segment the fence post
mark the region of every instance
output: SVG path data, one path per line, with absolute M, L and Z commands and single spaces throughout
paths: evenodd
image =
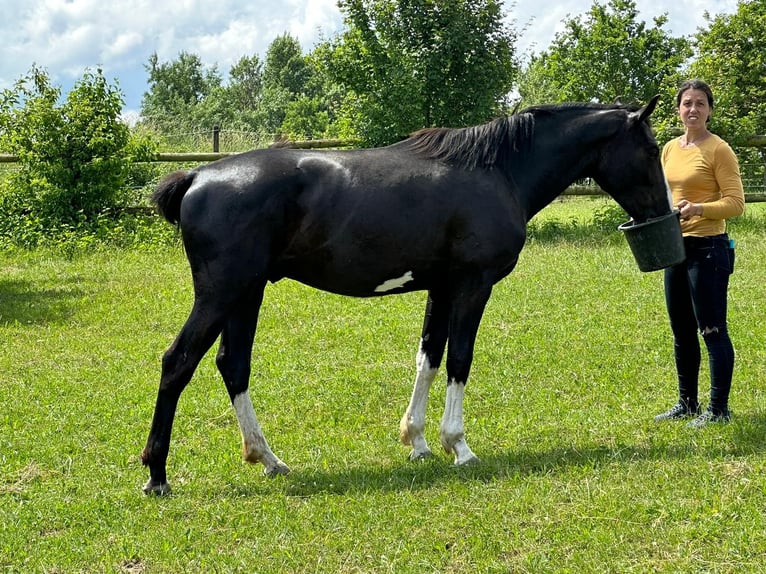
M 215 153 L 219 152 L 219 142 L 220 126 L 216 125 L 213 128 L 213 152 Z

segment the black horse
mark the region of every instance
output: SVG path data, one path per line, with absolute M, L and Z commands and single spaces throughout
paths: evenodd
M 413 393 L 400 425 L 401 441 L 411 446 L 411 460 L 432 456 L 423 434 L 428 395 L 448 342 L 446 407 L 440 424 L 440 442 L 458 466 L 477 461 L 464 436 L 462 408 L 478 326 L 494 285 L 513 270 L 525 241 L 527 222 L 577 179 L 591 177 L 637 221 L 668 214 L 671 209 L 657 145 L 647 120 L 657 104 L 657 96 L 645 106 L 570 104 L 537 107 L 472 128 L 427 128 L 392 146 L 370 150 L 314 151 L 275 148 L 239 154 L 188 171 L 172 173 L 160 183 L 152 198 L 164 218 L 180 227 L 193 278 L 194 304 L 188 319 L 164 357 L 154 417 L 142 459 L 151 472 L 144 492 L 163 494 L 169 491 L 165 470 L 177 401 L 203 356 L 221 335 L 216 361 L 236 413 L 242 435 L 244 460 L 263 463 L 265 475 L 285 474 L 290 470 L 270 449 L 258 423 L 248 393 L 251 353 L 266 282 L 289 278 L 328 292 L 364 298 L 426 289 L 428 296 Z

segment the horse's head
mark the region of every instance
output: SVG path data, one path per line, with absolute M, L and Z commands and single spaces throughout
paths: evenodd
M 633 219 L 640 221 L 666 214 L 671 211 L 671 198 L 660 160 L 660 150 L 648 123 L 648 118 L 655 109 L 659 96 L 655 96 L 650 102 L 640 109 L 626 113 L 624 123 L 601 149 L 596 169 L 593 175 L 594 180 L 622 206 Z

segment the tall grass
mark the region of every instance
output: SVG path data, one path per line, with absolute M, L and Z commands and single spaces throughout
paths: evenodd
M 187 316 L 192 297 L 187 264 L 178 245 L 135 250 L 100 248 L 66 254 L 54 249 L 0 253 L 0 571 L 5 572 L 674 572 L 762 572 L 766 553 L 766 442 L 763 278 L 766 274 L 765 226 L 734 225 L 740 253 L 731 288 L 731 329 L 738 356 L 732 398 L 733 422 L 695 432 L 677 424 L 657 425 L 650 419 L 676 398 L 671 343 L 662 301 L 661 273 L 640 274 L 623 240 L 583 241 L 567 222 L 583 216 L 570 202 L 548 207 L 535 222 L 563 221 L 561 239 L 531 240 L 515 272 L 497 286 L 482 324 L 465 405 L 467 438 L 483 464 L 458 470 L 444 454 L 420 464 L 409 463 L 398 440 L 398 422 L 409 398 L 424 300 L 423 293 L 372 300 L 341 298 L 286 281 L 269 287 L 256 340 L 251 391 L 255 407 L 273 449 L 294 469 L 290 476 L 269 481 L 240 460 L 236 422 L 210 353 L 181 398 L 168 467 L 174 494 L 167 498 L 144 497 L 139 488 L 148 476 L 138 457 L 150 425 L 162 354 Z M 445 385 L 434 387 L 426 436 L 435 447 Z

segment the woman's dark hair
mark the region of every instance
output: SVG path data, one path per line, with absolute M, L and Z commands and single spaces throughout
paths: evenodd
M 683 93 L 690 89 L 700 90 L 705 93 L 711 110 L 714 108 L 714 97 L 711 89 L 707 83 L 699 79 L 691 79 L 682 83 L 676 95 L 676 103 L 677 109 L 680 105 Z M 708 116 L 707 120 L 709 120 Z

